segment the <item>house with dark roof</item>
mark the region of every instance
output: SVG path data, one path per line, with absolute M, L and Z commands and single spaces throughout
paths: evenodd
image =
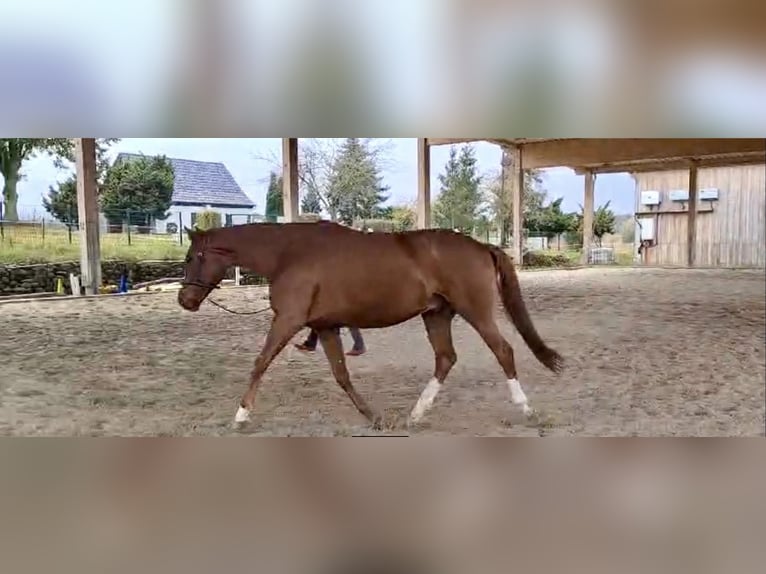
M 200 212 L 208 210 L 220 212 L 223 225 L 228 226 L 259 221 L 264 218 L 255 212 L 255 204 L 241 188 L 232 175 L 223 163 L 191 160 L 167 157 L 175 173 L 172 200 L 167 219 L 154 221 L 154 226 L 157 233 L 176 233 L 183 227 L 193 227 Z M 120 153 L 115 160 L 116 163 L 146 156 L 140 154 Z

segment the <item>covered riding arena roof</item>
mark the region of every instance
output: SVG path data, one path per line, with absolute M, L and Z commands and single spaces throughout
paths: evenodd
M 425 138 L 428 146 L 451 144 L 475 141 L 486 141 L 510 148 L 519 148 L 522 152 L 523 166 L 526 170 L 555 167 L 569 167 L 580 173 L 586 172 L 603 173 L 652 171 L 687 168 L 694 161 L 698 167 L 762 164 L 766 159 L 766 139 L 750 138 L 737 139 L 733 138 L 707 139 L 677 138 L 638 139 L 620 138 L 515 138 L 505 139 Z

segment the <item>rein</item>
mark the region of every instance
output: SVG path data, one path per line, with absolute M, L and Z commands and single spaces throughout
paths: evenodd
M 208 296 L 207 301 L 217 307 L 229 313 L 239 315 L 254 315 L 262 313 L 270 309 L 270 307 L 266 307 L 255 311 L 248 312 L 244 312 L 232 310 L 219 303 L 212 299 L 211 300 Z

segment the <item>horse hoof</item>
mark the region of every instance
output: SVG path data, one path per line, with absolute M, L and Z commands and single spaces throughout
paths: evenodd
M 382 416 L 380 415 L 376 415 L 372 420 L 372 428 L 377 431 L 379 431 L 383 430 L 383 426 L 384 421 Z
M 250 418 L 250 411 L 241 406 L 240 406 L 237 411 L 235 415 L 234 422 L 236 424 L 241 424 L 249 422 Z

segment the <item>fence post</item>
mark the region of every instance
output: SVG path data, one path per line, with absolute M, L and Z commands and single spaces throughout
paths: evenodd
M 45 242 L 45 220 L 44 218 L 40 221 L 42 221 L 42 239 L 43 245 Z
M 129 207 L 126 211 L 127 227 L 127 236 L 128 244 L 130 247 L 131 243 L 131 213 Z
M 71 204 L 68 208 L 67 228 L 68 234 L 68 240 L 69 244 L 72 244 L 72 233 L 73 217 L 72 208 Z
M 179 244 L 183 246 L 183 222 L 182 213 L 179 212 L 178 217 L 178 222 Z

